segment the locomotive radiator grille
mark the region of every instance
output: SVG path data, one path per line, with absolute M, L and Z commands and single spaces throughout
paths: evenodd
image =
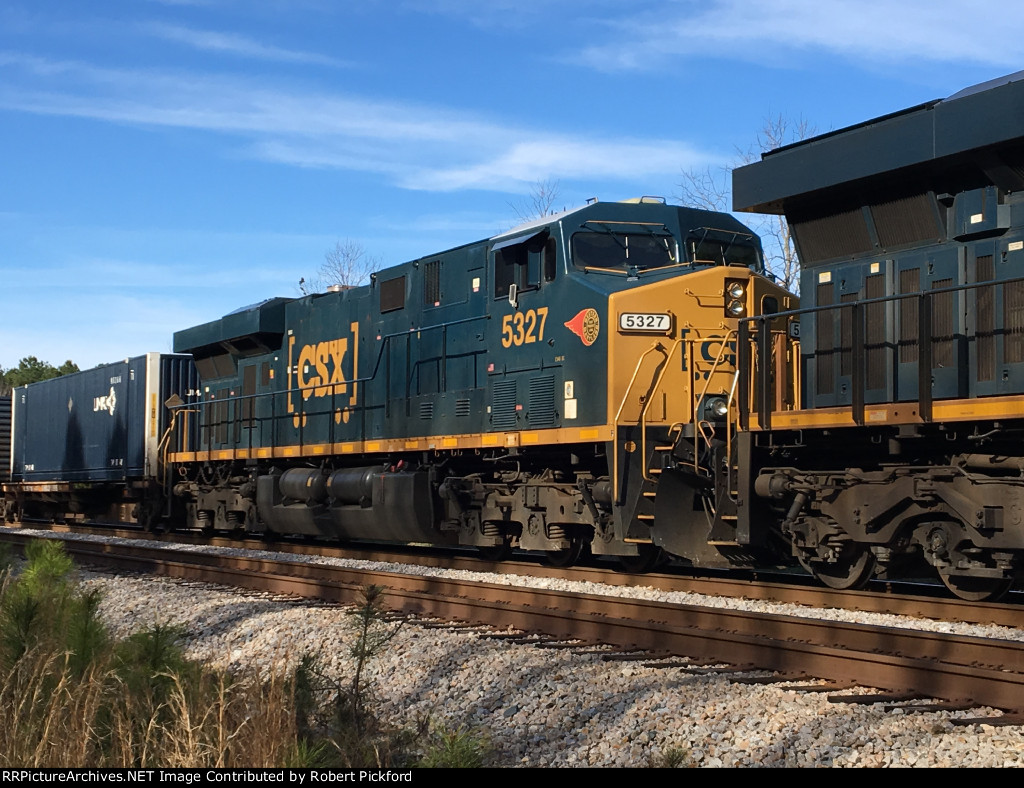
M 1024 361 L 1024 283 L 1014 282 L 1004 285 L 1004 297 L 1003 324 L 1006 336 L 1005 343 L 1005 359 L 1007 363 L 1015 363 Z
M 977 339 L 977 377 L 979 381 L 995 381 L 996 351 L 995 318 L 994 309 L 996 294 L 996 285 L 978 288 L 976 313 L 977 317 L 976 335 Z M 995 278 L 992 254 L 978 257 L 976 263 L 976 275 L 978 282 L 991 281 Z
M 918 301 L 913 298 L 904 298 L 899 301 L 900 322 L 899 355 L 899 363 L 916 363 L 918 359 Z M 900 293 L 912 293 L 919 291 L 920 281 L 920 268 L 900 270 L 899 279 Z

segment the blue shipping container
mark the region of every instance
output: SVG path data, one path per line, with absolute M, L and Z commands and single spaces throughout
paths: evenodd
M 169 420 L 165 401 L 174 393 L 187 402 L 199 385 L 190 355 L 150 354 L 14 389 L 13 398 L 11 480 L 27 482 L 113 482 L 152 477 L 158 472 L 158 445 Z

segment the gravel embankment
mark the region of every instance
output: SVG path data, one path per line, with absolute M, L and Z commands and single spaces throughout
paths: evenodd
M 588 766 L 647 767 L 673 749 L 687 752 L 689 766 L 706 767 L 997 767 L 1024 765 L 1024 726 L 953 725 L 951 720 L 997 714 L 992 708 L 955 712 L 884 712 L 881 705 L 829 703 L 827 693 L 802 693 L 780 685 L 735 685 L 723 677 L 600 659 L 571 650 L 545 649 L 488 638 L 483 630 L 436 629 L 408 623 L 369 668 L 384 716 L 412 723 L 425 714 L 448 729 L 471 728 L 490 737 L 498 766 L 545 767 Z M 156 622 L 181 624 L 188 630 L 187 655 L 221 665 L 273 665 L 306 651 L 320 652 L 322 666 L 341 677 L 350 675 L 348 649 L 353 637 L 348 618 L 341 607 L 156 578 L 122 577 L 86 572 L 84 581 L 103 590 L 102 614 L 116 634 L 126 634 Z M 637 589 L 603 588 L 587 583 L 587 592 L 641 595 L 674 601 L 770 609 L 777 606 Z M 877 621 L 897 626 L 951 628 L 947 625 L 821 610 L 822 615 Z M 956 627 L 966 634 L 1024 640 L 1024 632 L 998 627 Z M 486 575 L 488 582 L 565 586 L 557 581 Z M 309 558 L 347 565 L 359 562 Z

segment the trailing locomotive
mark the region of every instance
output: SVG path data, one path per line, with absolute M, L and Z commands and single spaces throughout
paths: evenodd
M 1024 180 L 1024 71 L 937 101 L 774 151 L 733 174 L 736 210 L 786 214 L 802 263 L 802 309 L 789 317 L 799 320 L 802 335 L 788 349 L 800 358 L 801 398 L 797 406 L 765 397 L 751 413 L 738 463 L 749 468 L 742 496 L 753 516 L 775 516 L 798 561 L 828 585 L 855 588 L 875 575 L 898 576 L 915 564 L 929 564 L 956 595 L 977 600 L 999 598 L 1024 569 Z M 758 376 L 773 365 L 766 349 L 755 366 Z

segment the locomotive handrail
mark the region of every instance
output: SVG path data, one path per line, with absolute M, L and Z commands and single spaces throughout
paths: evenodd
M 226 413 L 223 419 L 210 420 L 203 426 L 210 431 L 222 425 L 240 425 L 245 422 L 251 425 L 262 425 L 269 421 L 271 427 L 269 437 L 261 430 L 260 448 L 277 448 L 276 426 L 280 420 L 292 417 L 298 418 L 299 444 L 303 445 L 304 416 L 329 415 L 337 410 L 337 398 L 340 387 L 355 386 L 357 400 L 353 409 L 359 411 L 361 426 L 360 432 L 365 437 L 365 420 L 367 408 L 364 387 L 360 385 L 376 379 L 386 350 L 392 341 L 418 332 L 442 330 L 447 338 L 447 328 L 482 320 L 492 319 L 488 313 L 382 335 L 375 362 L 369 374 L 343 382 L 326 384 L 320 388 L 330 389 L 330 405 L 317 410 L 309 410 L 306 406 L 305 388 L 297 386 L 279 390 L 239 395 L 197 402 L 199 412 L 205 412 L 219 404 L 230 405 L 237 409 L 239 402 L 253 401 L 252 414 L 256 412 L 255 402 L 270 400 L 270 417 L 253 415 L 246 419 Z M 298 404 L 294 413 L 277 414 L 277 397 L 295 396 Z M 331 420 L 329 428 L 329 442 L 335 442 L 335 422 Z M 253 429 L 249 430 L 247 449 L 253 450 Z M 442 348 L 442 359 L 446 358 L 447 346 L 446 339 Z M 442 364 L 442 387 L 445 382 L 444 364 Z M 236 449 L 238 441 L 230 441 Z M 405 385 L 408 393 L 409 379 Z
M 719 350 L 717 356 L 712 362 L 712 366 L 705 379 L 703 389 L 699 397 L 693 399 L 692 411 L 695 428 L 694 433 L 694 470 L 699 472 L 699 453 L 698 436 L 703 437 L 706 443 L 710 444 L 713 434 L 709 437 L 705 434 L 702 419 L 698 418 L 697 410 L 698 404 L 703 402 L 707 395 L 712 377 L 724 359 L 725 351 L 728 346 L 729 338 L 736 334 L 736 330 L 730 329 L 723 338 L 715 338 L 719 345 Z M 726 429 L 727 456 L 731 456 L 731 441 L 732 429 Z M 731 392 L 726 401 L 731 411 L 732 397 Z M 691 345 L 697 344 L 698 339 L 688 340 Z M 691 381 L 691 390 L 695 390 L 694 381 Z M 697 369 L 691 364 L 691 370 L 695 373 Z M 705 343 L 710 340 L 704 339 L 698 341 Z M 731 388 L 735 387 L 735 378 Z M 740 374 L 737 367 L 736 375 Z
M 641 468 L 642 476 L 645 481 L 654 481 L 648 474 L 648 467 L 646 451 L 646 442 L 647 430 L 646 415 L 650 402 L 653 401 L 654 395 L 658 390 L 669 366 L 669 362 L 678 346 L 683 342 L 682 338 L 677 338 L 673 343 L 667 354 L 659 372 L 651 387 L 650 394 L 641 404 L 639 423 L 641 436 L 641 455 L 642 459 Z
M 618 428 L 623 410 L 638 376 L 644 360 L 651 353 L 657 351 L 664 353 L 664 347 L 659 339 L 639 357 L 633 374 L 625 390 L 620 404 L 613 421 L 613 425 L 616 431 L 613 455 L 613 497 L 614 501 L 619 501 L 619 451 Z M 647 404 L 651 398 L 646 399 L 641 401 L 641 412 L 637 422 L 641 427 L 641 448 L 643 460 L 642 466 L 644 478 L 647 479 L 646 468 L 646 455 L 645 451 L 646 443 L 644 416 Z M 667 367 L 671 354 L 682 339 L 676 339 L 662 366 L 662 375 Z
M 740 319 L 740 337 L 738 349 L 738 363 L 742 369 L 750 369 L 752 376 L 760 369 L 758 382 L 761 394 L 757 410 L 759 429 L 770 429 L 773 398 L 769 395 L 770 381 L 766 372 L 773 368 L 770 362 L 771 344 L 759 341 L 756 356 L 759 363 L 756 369 L 750 365 L 753 358 L 750 347 L 751 334 L 761 337 L 768 333 L 760 327 L 778 319 L 798 319 L 803 316 L 829 313 L 838 315 L 849 309 L 851 318 L 849 349 L 831 348 L 835 351 L 850 353 L 851 387 L 850 419 L 853 424 L 861 426 L 865 423 L 865 387 L 866 345 L 864 333 L 866 307 L 895 303 L 910 299 L 917 300 L 917 388 L 918 418 L 925 423 L 932 421 L 933 393 L 930 383 L 932 378 L 932 318 L 934 297 L 946 295 L 963 294 L 983 288 L 1024 283 L 1024 276 L 962 283 L 947 287 L 892 294 L 842 303 L 823 305 L 748 317 Z M 750 387 L 745 379 L 740 383 L 739 402 L 741 430 L 749 427 Z M 801 385 L 796 388 L 796 410 L 803 409 L 803 394 Z M 794 347 L 799 349 L 799 342 L 794 339 Z M 752 332 L 751 326 L 759 327 Z

